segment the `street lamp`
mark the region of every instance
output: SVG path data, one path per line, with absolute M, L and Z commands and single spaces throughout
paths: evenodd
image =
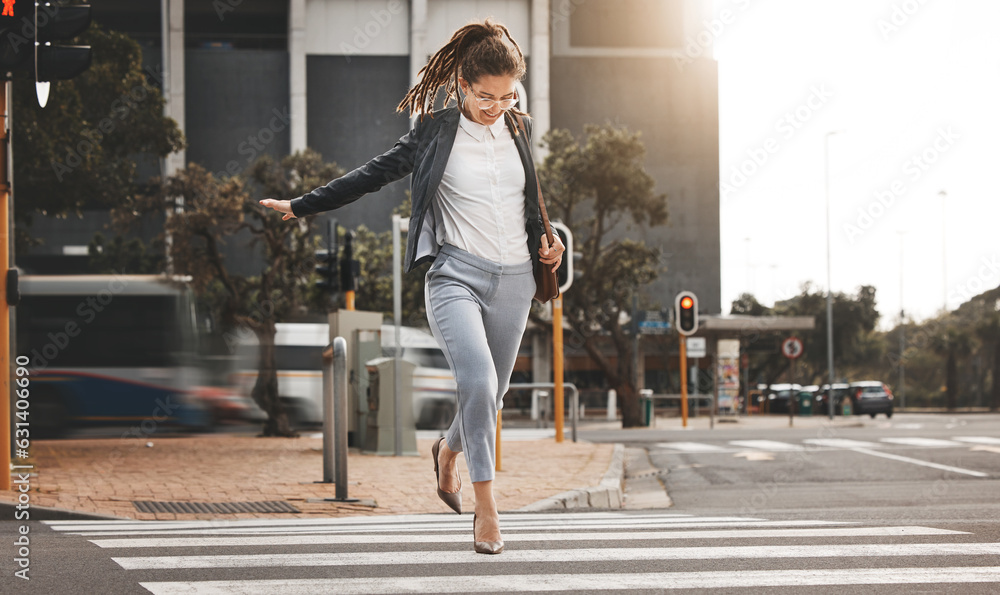
M 827 294 L 826 299 L 827 321 L 827 355 L 829 388 L 828 395 L 828 413 L 830 420 L 834 416 L 833 403 L 834 366 L 833 352 L 832 315 L 831 251 L 830 202 L 829 177 L 829 136 L 843 132 L 843 130 L 835 130 L 826 132 L 824 139 L 824 159 L 825 179 L 827 250 Z
M 900 334 L 899 341 L 899 366 L 898 391 L 900 399 L 900 408 L 905 410 L 905 322 L 904 295 L 904 239 L 906 232 L 905 230 L 896 230 L 900 240 L 900 321 L 899 330 Z
M 942 296 L 943 300 L 942 305 L 944 313 L 948 311 L 947 298 L 948 287 L 947 280 L 946 240 L 947 191 L 941 190 L 938 194 L 942 199 L 942 276 Z

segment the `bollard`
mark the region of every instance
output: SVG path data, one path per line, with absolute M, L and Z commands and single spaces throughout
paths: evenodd
M 346 340 L 339 336 L 323 351 L 323 410 L 324 416 L 323 447 L 324 483 L 335 483 L 335 498 L 323 500 L 331 501 L 354 502 L 359 500 L 348 497 L 347 460 L 348 448 L 347 401 Z

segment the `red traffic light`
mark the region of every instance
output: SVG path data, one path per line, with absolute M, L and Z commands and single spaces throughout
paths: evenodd
M 686 296 L 681 299 L 680 304 L 681 308 L 687 310 L 693 308 L 693 302 L 692 297 Z

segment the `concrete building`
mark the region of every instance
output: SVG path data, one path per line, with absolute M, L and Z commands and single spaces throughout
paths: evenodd
M 718 73 L 710 48 L 711 3 L 705 0 L 214 0 L 103 0 L 92 7 L 95 22 L 133 36 L 142 45 L 144 66 L 160 81 L 167 98 L 167 113 L 176 120 L 190 143 L 186 151 L 142 168 L 142 175 L 170 174 L 191 161 L 216 172 L 241 172 L 262 152 L 278 158 L 310 146 L 348 171 L 390 148 L 410 127 L 409 119 L 394 110 L 430 55 L 446 42 L 453 31 L 473 19 L 492 16 L 507 26 L 525 53 L 529 69 L 521 90 L 522 106 L 535 120 L 536 161 L 543 158 L 537 142 L 548 128 L 565 128 L 581 139 L 584 124 L 610 122 L 641 132 L 647 151 L 646 168 L 656 181 L 655 191 L 667 194 L 671 222 L 660 227 L 629 232 L 663 248 L 666 271 L 647 293 L 667 308 L 681 289 L 697 292 L 704 313 L 721 313 L 718 160 Z M 106 213 L 89 212 L 84 220 L 37 218 L 33 233 L 46 239 L 46 246 L 17 257 L 22 267 L 54 271 L 68 266 L 108 217 Z M 390 211 L 404 199 L 408 178 L 337 211 L 321 214 L 349 227 L 363 223 L 378 232 L 390 228 Z M 262 256 L 235 241 L 228 245 L 227 261 L 236 273 L 259 272 Z

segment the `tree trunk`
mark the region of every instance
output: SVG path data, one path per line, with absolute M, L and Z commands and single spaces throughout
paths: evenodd
M 625 428 L 637 427 L 641 426 L 641 413 L 639 404 L 638 393 L 635 386 L 630 382 L 622 382 L 614 387 L 617 394 L 617 399 L 622 411 L 622 427 Z
M 958 383 L 957 360 L 954 346 L 949 349 L 946 367 L 946 408 L 950 411 L 955 409 L 956 405 L 958 389 Z
M 279 397 L 276 370 L 276 361 L 275 338 L 276 328 L 272 319 L 267 318 L 263 321 L 264 327 L 257 335 L 259 343 L 258 375 L 251 396 L 268 415 L 262 430 L 262 436 L 298 437 L 299 434 L 291 429 L 286 411 Z

